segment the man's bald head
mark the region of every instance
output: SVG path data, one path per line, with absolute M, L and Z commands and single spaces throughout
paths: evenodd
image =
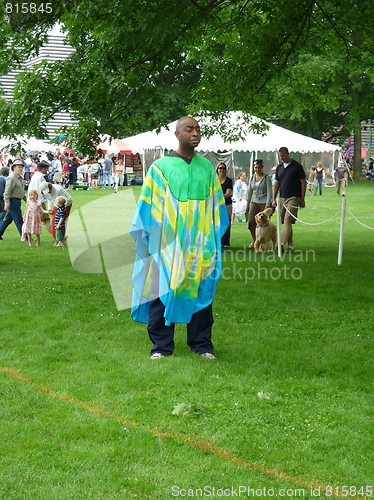
M 184 116 L 179 119 L 176 124 L 176 129 L 177 133 L 179 131 L 185 126 L 185 122 L 189 123 L 192 122 L 196 125 L 194 126 L 198 125 L 198 122 L 193 118 L 189 116 Z

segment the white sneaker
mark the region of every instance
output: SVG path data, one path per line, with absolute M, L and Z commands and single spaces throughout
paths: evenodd
M 157 353 L 153 353 L 150 357 L 151 360 L 160 359 L 166 357 L 160 353 L 156 352 Z
M 208 352 L 206 353 L 201 354 L 201 356 L 210 360 L 216 360 L 217 358 L 211 353 Z

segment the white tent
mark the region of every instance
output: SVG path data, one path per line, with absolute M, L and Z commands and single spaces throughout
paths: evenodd
M 9 150 L 13 144 L 20 142 L 21 144 L 21 148 L 22 152 L 35 151 L 40 152 L 42 151 L 46 152 L 50 151 L 53 152 L 57 152 L 58 146 L 50 144 L 44 141 L 31 137 L 32 138 L 22 137 L 18 136 L 16 140 L 9 139 L 5 138 L 0 138 L 0 150 Z
M 261 121 L 255 117 L 246 117 L 240 113 L 228 113 L 227 120 L 232 127 L 239 128 L 244 139 L 226 142 L 218 133 L 207 139 L 202 137 L 200 144 L 196 150 L 201 154 L 209 157 L 214 165 L 223 160 L 230 166 L 234 167 L 234 162 L 242 165 L 237 169 L 243 168 L 244 163 L 251 164 L 254 157 L 261 157 L 268 162 L 268 170 L 278 162 L 277 153 L 280 147 L 287 147 L 294 158 L 301 162 L 308 167 L 318 161 L 322 161 L 325 167 L 332 169 L 338 158 L 340 147 L 299 134 L 267 122 L 269 129 L 263 136 L 248 131 L 248 127 L 252 124 Z M 154 150 L 154 158 L 162 156 L 166 150 L 175 150 L 178 144 L 177 140 L 174 134 L 176 122 L 171 122 L 167 128 L 163 127 L 159 133 L 154 130 L 123 139 L 134 153 L 138 152 L 143 155 L 143 162 L 147 150 Z M 204 123 L 208 123 L 203 119 L 199 120 L 200 124 L 204 129 Z M 243 161 L 246 155 L 247 160 Z M 236 174 L 235 170 L 231 173 Z
M 99 144 L 98 143 L 97 150 L 101 149 L 104 153 L 106 153 L 109 155 L 118 155 L 119 153 L 123 155 L 123 154 L 127 153 L 127 154 L 131 153 L 131 151 L 127 143 L 121 140 L 117 139 L 113 139 L 105 138 L 105 140 Z
M 265 121 L 264 123 L 268 125 L 269 129 L 264 136 L 259 135 L 252 132 L 246 132 L 245 129 L 253 123 L 260 122 L 259 118 L 253 117 L 246 119 L 241 113 L 232 113 L 227 116 L 233 126 L 243 128 L 245 134 L 245 138 L 241 140 L 231 141 L 224 141 L 220 135 L 214 135 L 208 139 L 202 138 L 197 151 L 212 151 L 216 152 L 221 150 L 244 151 L 262 151 L 271 152 L 279 150 L 280 147 L 285 146 L 292 152 L 306 153 L 311 152 L 334 152 L 342 149 L 338 146 L 301 135 Z M 133 153 L 138 152 L 142 152 L 146 149 L 155 149 L 159 148 L 173 150 L 177 145 L 176 139 L 174 135 L 176 121 L 168 124 L 168 129 L 163 127 L 158 134 L 156 130 L 140 134 L 124 139 Z M 199 120 L 200 124 L 204 127 L 204 120 Z

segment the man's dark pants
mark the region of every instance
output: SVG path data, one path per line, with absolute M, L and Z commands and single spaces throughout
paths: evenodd
M 11 198 L 10 201 L 9 208 L 0 226 L 0 238 L 3 235 L 7 227 L 14 221 L 15 224 L 21 236 L 22 236 L 22 232 L 23 218 L 21 210 L 21 200 L 15 198 Z
M 0 225 L 6 214 L 6 211 L 4 211 L 4 198 L 2 197 L 0 197 Z
M 148 333 L 153 345 L 151 350 L 151 354 L 157 352 L 166 356 L 172 354 L 174 350 L 174 330 L 175 324 L 173 323 L 169 326 L 165 326 L 164 312 L 165 308 L 160 299 L 150 301 L 148 323 Z M 187 342 L 191 352 L 196 352 L 200 354 L 209 353 L 213 353 L 213 345 L 211 341 L 211 334 L 213 322 L 212 307 L 212 303 L 209 306 L 193 314 L 190 323 L 187 324 Z

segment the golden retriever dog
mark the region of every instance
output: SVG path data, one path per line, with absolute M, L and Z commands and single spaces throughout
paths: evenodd
M 269 252 L 269 246 L 271 240 L 273 243 L 272 249 L 274 252 L 277 238 L 277 230 L 275 225 L 270 222 L 270 217 L 273 212 L 273 208 L 266 208 L 263 212 L 259 212 L 255 217 L 256 224 L 256 228 L 255 232 L 256 238 L 254 245 L 254 248 L 257 253 L 261 251 L 262 245 L 264 245 L 264 252 Z

